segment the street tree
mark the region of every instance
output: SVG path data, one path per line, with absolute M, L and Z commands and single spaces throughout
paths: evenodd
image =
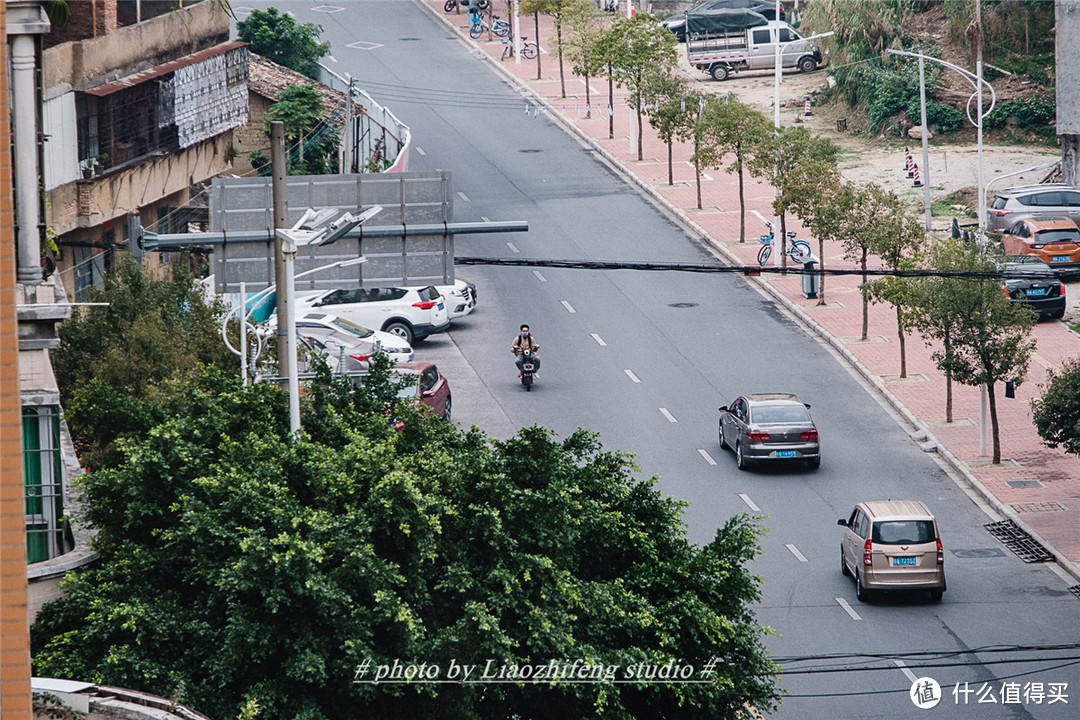
M 627 103 L 635 111 L 637 134 L 637 156 L 639 161 L 643 160 L 642 106 L 650 75 L 671 73 L 677 65 L 677 41 L 672 33 L 663 26 L 658 18 L 646 13 L 639 13 L 630 18 L 619 18 L 612 25 L 613 40 L 611 44 L 612 58 L 611 66 L 615 82 L 628 91 Z
M 1051 370 L 1043 394 L 1031 401 L 1034 424 L 1045 445 L 1052 448 L 1063 447 L 1068 454 L 1080 455 L 1080 360 L 1067 361 L 1060 371 Z
M 771 125 L 761 113 L 732 97 L 727 96 L 722 103 L 719 98 L 707 103 L 705 110 L 701 118 L 701 146 L 697 153 L 703 167 L 721 169 L 724 160 L 729 157 L 733 159 L 726 169 L 736 174 L 738 178 L 740 213 L 740 242 L 746 241 L 745 171 L 748 159 L 768 146 L 769 137 L 773 131 Z
M 713 541 L 698 547 L 686 539 L 680 503 L 657 492 L 653 481 L 636 478 L 628 456 L 604 450 L 596 436 L 582 429 L 561 440 L 539 427 L 526 428 L 504 441 L 440 421 L 398 396 L 385 371 L 377 368 L 359 390 L 325 373 L 304 396 L 304 433 L 291 436 L 285 394 L 272 382 L 248 386 L 211 371 L 166 401 L 165 420 L 118 437 L 119 460 L 85 477 L 82 488 L 100 562 L 69 579 L 66 596 L 45 606 L 32 630 L 35 673 L 137 688 L 195 706 L 211 717 L 233 717 L 254 701 L 263 720 L 352 718 L 532 718 L 743 717 L 752 709 L 767 713 L 776 706 L 775 666 L 768 660 L 751 604 L 760 599 L 760 582 L 746 565 L 756 556 L 761 527 L 742 515 L 723 521 Z M 631 665 L 692 667 L 697 683 L 580 683 L 549 681 L 494 682 L 500 669 L 572 667 L 575 659 L 624 680 Z M 434 667 L 437 679 L 449 679 L 451 663 L 472 668 L 474 681 L 486 670 L 493 683 L 366 683 L 395 664 Z M 394 430 L 387 416 L 401 420 L 404 429 Z
M 683 103 L 689 91 L 689 82 L 681 73 L 651 73 L 647 78 L 646 85 L 642 92 L 646 116 L 650 124 L 656 131 L 659 138 L 667 145 L 668 155 L 667 161 L 669 185 L 673 185 L 673 144 L 679 128 L 684 122 L 684 112 Z
M 773 203 L 773 210 L 780 222 L 779 228 L 774 228 L 774 239 L 778 236 L 781 267 L 787 267 L 786 229 L 786 213 L 802 201 L 809 200 L 801 195 L 805 190 L 806 178 L 823 168 L 835 167 L 839 147 L 827 139 L 814 135 L 804 127 L 775 129 L 768 139 L 763 138 L 758 146 L 758 151 L 751 155 L 748 164 L 751 174 L 771 181 L 776 192 Z
M 615 64 L 621 52 L 621 47 L 624 43 L 622 38 L 624 28 L 616 23 L 609 26 L 603 31 L 593 47 L 593 60 L 601 69 L 607 81 L 608 89 L 608 101 L 609 139 L 614 139 L 614 95 L 615 79 L 617 71 Z
M 704 128 L 700 120 L 708 103 L 714 99 L 710 94 L 698 91 L 690 90 L 680 100 L 681 120 L 675 129 L 676 137 L 683 142 L 691 142 L 693 151 L 691 158 L 694 167 L 695 177 L 697 209 L 702 209 L 701 169 L 702 165 L 700 153 L 702 146 L 702 136 Z
M 161 401 L 197 379 L 207 365 L 239 370 L 238 362 L 221 342 L 221 323 L 225 308 L 219 303 L 207 304 L 196 284 L 187 253 L 173 259 L 163 276 L 141 269 L 129 254 L 118 254 L 114 270 L 106 276 L 103 289 L 87 288 L 87 302 L 104 304 L 76 307 L 71 318 L 59 325 L 59 346 L 50 352 L 65 414 L 84 467 L 98 468 L 115 453 L 114 436 L 121 431 L 140 432 L 159 421 Z
M 881 213 L 872 229 L 868 229 L 869 251 L 880 258 L 885 268 L 892 271 L 913 270 L 919 265 L 925 243 L 926 233 L 922 223 L 908 213 L 903 201 L 891 191 L 879 195 Z M 900 360 L 900 378 L 906 378 L 906 337 L 913 311 L 912 279 L 895 275 L 890 275 L 863 285 L 864 291 L 873 302 L 886 302 L 893 306 L 896 318 Z
M 1036 318 L 1030 309 L 1012 301 L 1002 293 L 999 279 L 992 277 L 976 279 L 961 278 L 948 281 L 953 285 L 950 292 L 955 321 L 951 357 L 947 358 L 940 352 L 934 357 L 939 367 L 950 372 L 955 381 L 968 386 L 985 386 L 988 396 L 993 442 L 992 464 L 999 464 L 1001 459 L 1000 438 L 995 387 L 998 382 L 1011 381 L 1018 385 L 1024 380 L 1035 344 L 1029 337 Z M 973 272 L 993 275 L 999 271 L 1002 256 L 995 256 L 970 242 L 955 259 L 956 264 Z
M 561 97 L 566 99 L 566 88 L 564 68 L 564 45 L 563 30 L 569 14 L 575 11 L 571 8 L 575 0 L 522 0 L 520 7 L 521 12 L 527 14 L 544 14 L 550 16 L 553 20 L 556 37 L 556 47 L 558 59 Z M 539 44 L 539 31 L 537 26 L 537 41 Z M 538 61 L 541 53 L 537 53 Z
M 940 343 L 933 356 L 946 377 L 946 391 L 945 406 L 947 423 L 953 422 L 953 384 L 952 369 L 958 307 L 967 289 L 953 278 L 945 276 L 929 276 L 911 280 L 912 290 L 912 313 L 909 319 L 912 327 L 921 334 L 929 347 Z M 929 269 L 941 272 L 969 272 L 972 258 L 969 244 L 957 239 L 934 239 L 930 246 L 926 265 Z
M 321 26 L 311 23 L 297 25 L 292 15 L 280 13 L 277 8 L 271 7 L 265 10 L 253 9 L 246 19 L 237 23 L 239 40 L 249 43 L 251 52 L 264 56 L 268 59 L 317 80 L 319 75 L 318 61 L 330 54 L 330 43 L 319 43 L 318 39 L 322 33 Z
M 565 16 L 569 34 L 566 40 L 566 57 L 570 61 L 573 72 L 582 77 L 585 88 L 586 119 L 592 117 L 590 79 L 599 75 L 605 66 L 598 48 L 606 31 L 606 20 L 600 10 L 589 0 L 569 0 Z

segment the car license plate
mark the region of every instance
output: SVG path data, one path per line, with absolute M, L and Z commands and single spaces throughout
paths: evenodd
M 1053 256 L 1052 259 L 1053 262 L 1068 262 L 1070 258 L 1066 255 L 1064 256 Z
M 535 369 L 535 365 L 531 363 L 527 363 L 523 364 L 523 370 L 527 372 L 533 372 Z
M 893 566 L 913 566 L 917 564 L 917 557 L 893 557 L 892 562 Z
M 1044 288 L 1029 288 L 1025 290 L 1027 297 L 1040 296 L 1045 296 L 1048 291 Z
M 443 302 L 439 302 L 437 306 L 438 310 L 444 310 L 445 308 L 445 306 Z
M 797 452 L 793 450 L 778 450 L 774 455 L 778 458 L 792 458 L 797 456 Z

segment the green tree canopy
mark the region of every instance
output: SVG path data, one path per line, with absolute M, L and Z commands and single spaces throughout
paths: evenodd
M 271 7 L 266 10 L 253 9 L 247 18 L 237 23 L 239 39 L 250 44 L 250 50 L 280 65 L 288 67 L 313 79 L 318 79 L 319 72 L 318 61 L 330 53 L 330 44 L 317 42 L 323 30 L 321 26 L 311 23 L 297 25 L 292 16 L 280 13 L 277 8 Z
M 636 117 L 638 161 L 643 160 L 642 106 L 650 74 L 669 74 L 677 65 L 677 41 L 672 33 L 664 27 L 659 19 L 646 13 L 639 13 L 630 18 L 618 18 L 612 26 L 610 43 L 608 47 L 611 52 L 613 74 L 615 82 L 629 91 L 628 105 L 635 110 Z
M 530 718 L 744 717 L 747 704 L 768 712 L 775 700 L 774 672 L 750 605 L 760 598 L 759 581 L 745 567 L 757 552 L 758 525 L 744 517 L 733 518 L 702 548 L 687 542 L 679 505 L 636 477 L 628 457 L 603 450 L 596 436 L 582 430 L 561 441 L 536 426 L 500 442 L 475 430 L 463 432 L 395 399 L 394 387 L 377 371 L 360 392 L 326 377 L 305 395 L 304 436 L 291 438 L 285 394 L 269 383 L 243 388 L 236 379 L 210 371 L 163 404 L 164 420 L 118 437 L 119 460 L 85 478 L 83 488 L 101 562 L 70 578 L 67 597 L 46 605 L 33 629 L 34 672 L 137 688 L 183 701 L 213 717 L 232 717 L 256 701 L 265 720 L 357 717 Z M 354 683 L 359 668 L 402 663 L 435 663 L 445 675 L 451 663 L 502 666 L 580 661 L 625 669 L 635 663 L 694 665 L 699 671 L 712 656 L 720 658 L 714 682 L 702 684 L 560 684 L 540 683 L 411 685 Z M 405 420 L 402 432 L 392 430 L 386 413 Z
M 59 328 L 60 345 L 50 353 L 66 415 L 84 466 L 99 468 L 111 452 L 113 436 L 123 431 L 144 429 L 158 417 L 159 403 L 187 384 L 197 380 L 207 365 L 239 369 L 238 361 L 223 345 L 219 331 L 225 307 L 217 303 L 207 304 L 190 271 L 186 254 L 171 263 L 164 278 L 142 270 L 128 254 L 120 254 L 114 271 L 106 277 L 104 289 L 88 288 L 87 301 L 104 304 L 79 308 Z M 84 410 L 93 413 L 84 422 Z M 112 398 L 120 402 L 115 406 L 108 404 Z
M 1039 435 L 1047 446 L 1052 448 L 1063 447 L 1068 454 L 1080 455 L 1080 360 L 1074 360 L 1066 363 L 1061 371 L 1051 371 L 1048 383 L 1042 395 L 1031 402 L 1035 426 Z
M 323 116 L 325 108 L 324 103 L 314 84 L 287 87 L 280 93 L 276 102 L 270 106 L 265 114 L 264 133 L 269 137 L 271 121 L 281 121 L 287 145 L 290 149 L 289 174 L 334 174 L 338 170 L 337 153 L 339 145 L 336 129 L 325 123 Z
M 567 58 L 571 63 L 573 72 L 582 77 L 585 88 L 586 119 L 592 116 L 590 78 L 597 77 L 604 67 L 603 59 L 598 49 L 606 31 L 604 14 L 589 0 L 570 0 L 564 17 L 569 33 L 565 41 Z

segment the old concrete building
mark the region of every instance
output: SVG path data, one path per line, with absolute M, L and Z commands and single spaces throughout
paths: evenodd
M 189 203 L 191 187 L 232 168 L 234 131 L 247 121 L 247 45 L 229 39 L 229 16 L 224 4 L 212 0 L 190 1 L 141 22 L 131 16 L 132 4 L 108 0 L 71 4 L 72 18 L 62 31 L 63 41 L 42 52 L 42 131 L 45 141 L 42 154 L 46 226 L 56 235 L 59 255 L 56 265 L 69 297 L 81 299 L 87 287 L 99 283 L 109 266 L 113 249 L 126 243 L 126 215 L 137 210 L 144 226 L 163 232 L 183 231 L 175 210 Z M 140 5 L 161 11 L 162 5 L 144 2 Z M 89 35 L 70 37 L 76 28 Z

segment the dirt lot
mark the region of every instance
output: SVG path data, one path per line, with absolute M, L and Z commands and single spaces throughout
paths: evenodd
M 800 121 L 814 131 L 824 134 L 843 148 L 840 169 L 845 177 L 856 182 L 877 182 L 910 199 L 914 207 L 922 209 L 924 195 L 922 188 L 914 188 L 903 171 L 905 146 L 910 148 L 925 184 L 929 178 L 932 203 L 959 191 L 975 205 L 978 158 L 974 129 L 954 133 L 947 138 L 935 137 L 929 140 L 929 172 L 923 168 L 921 140 L 866 133 L 864 123 L 856 119 L 848 119 L 848 131 L 837 132 L 837 119 L 848 114 L 847 109 L 830 106 L 817 107 L 813 98 L 826 88 L 826 69 L 808 74 L 791 71 L 785 72 L 781 86 L 781 122 L 785 125 Z M 690 69 L 683 56 L 681 66 L 708 91 L 720 93 L 730 92 L 741 101 L 759 109 L 771 119 L 774 105 L 774 78 L 773 73 L 760 71 L 737 74 L 723 82 L 713 81 L 707 74 Z M 1041 145 L 1000 145 L 983 142 L 983 166 L 985 183 L 1003 174 L 1053 161 L 1061 156 L 1057 149 Z M 994 189 L 1018 184 L 1040 182 L 1046 171 L 1033 171 L 991 185 L 990 199 Z M 953 214 L 935 218 L 934 227 L 948 227 Z M 812 116 L 803 117 L 804 100 L 811 97 Z M 963 209 L 959 207 L 952 211 L 964 222 L 974 222 L 974 217 L 964 218 Z

